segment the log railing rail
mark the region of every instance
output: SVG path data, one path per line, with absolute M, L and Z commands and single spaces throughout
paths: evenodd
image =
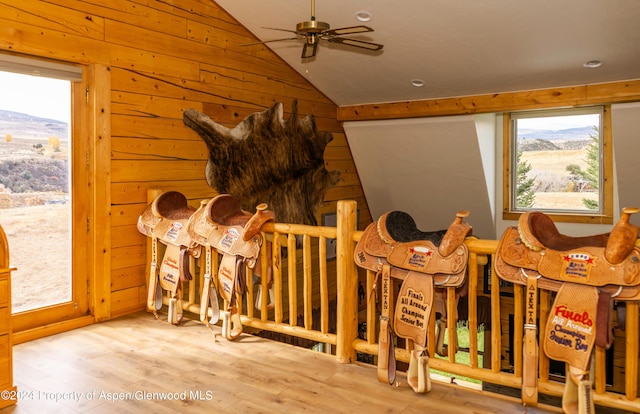
M 364 231 L 356 231 L 356 202 L 347 200 L 337 202 L 337 227 L 273 223 L 266 224 L 262 230 L 271 244 L 271 252 L 264 245 L 260 264 L 265 271 L 267 264 L 266 255 L 271 253 L 275 309 L 269 313 L 264 300 L 260 309 L 254 309 L 255 293 L 251 288 L 247 293 L 241 320 L 244 326 L 288 335 L 334 346 L 332 352 L 340 363 L 355 362 L 357 353 L 377 356 L 378 324 L 375 303 L 372 299 L 376 275 L 368 270 L 365 277 L 366 310 L 362 311 L 363 306 L 358 297 L 358 271 L 353 260 L 354 247 Z M 524 314 L 524 294 L 522 286 L 513 285 L 512 305 L 506 305 L 499 289 L 495 288 L 486 294 L 479 285 L 490 257 L 495 254 L 498 241 L 469 238 L 465 241 L 470 251 L 468 269 L 469 287 L 467 296 L 459 299 L 468 301 L 469 364 L 457 363 L 453 353 L 445 359 L 430 358 L 430 368 L 496 385 L 519 389 L 522 381 L 522 341 Z M 637 393 L 639 338 L 639 302 L 626 302 L 627 314 L 624 345 L 624 393 L 607 390 L 605 370 L 605 351 L 599 348 L 595 350 L 594 401 L 598 405 L 636 412 L 640 410 L 640 400 Z M 484 339 L 491 350 L 484 356 L 490 360 L 483 368 L 477 363 L 480 350 L 478 339 L 478 296 L 489 294 L 491 309 L 491 322 L 490 339 Z M 562 396 L 564 383 L 550 377 L 548 359 L 541 350 L 539 360 L 539 393 L 554 396 Z M 513 315 L 513 365 L 505 368 L 502 356 L 504 333 L 508 329 L 500 312 L 508 312 Z M 182 305 L 186 310 L 199 314 L 199 280 L 192 280 Z M 550 294 L 540 289 L 539 320 L 546 320 L 550 306 Z M 435 314 L 431 314 L 428 345 L 430 355 L 435 355 Z M 336 300 L 336 328 L 334 333 L 329 330 L 329 303 L 332 297 Z M 447 322 L 449 344 L 453 342 L 457 322 L 452 317 Z M 366 324 L 365 339 L 358 338 L 358 321 L 363 313 Z M 409 349 L 396 349 L 396 359 L 408 363 L 410 354 Z M 327 260 L 327 240 L 335 240 L 335 260 Z M 312 309 L 320 309 L 320 323 L 317 329 L 312 328 Z M 500 282 L 495 272 L 491 272 L 490 286 L 499 287 Z M 329 289 L 328 274 L 336 275 L 335 289 Z M 454 300 L 447 300 L 448 314 L 455 314 Z M 447 298 L 454 298 L 456 288 L 447 288 Z M 312 286 L 318 286 L 319 297 L 312 298 Z M 267 293 L 267 281 L 259 280 L 263 291 Z M 283 288 L 286 281 L 288 303 L 283 303 L 285 296 Z M 299 324 L 296 315 L 301 314 L 303 323 Z M 283 273 L 283 259 L 288 263 Z M 295 316 L 284 319 L 285 314 Z M 376 375 L 372 368 L 372 379 Z M 248 282 L 252 280 L 249 271 Z M 286 251 L 285 259 L 281 251 Z

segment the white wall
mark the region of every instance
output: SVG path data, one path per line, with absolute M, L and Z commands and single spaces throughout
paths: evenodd
M 614 164 L 616 180 L 615 182 L 618 206 L 616 208 L 616 212 L 623 207 L 640 207 L 640 103 L 612 105 L 612 120 Z M 637 214 L 632 217 L 631 222 L 640 226 L 640 218 Z
M 515 225 L 516 221 L 502 220 L 502 114 L 488 114 L 484 115 L 355 122 L 345 122 L 344 127 L 373 219 L 389 210 L 402 210 L 411 214 L 423 231 L 445 228 L 458 210 L 468 210 L 472 213 L 468 220 L 472 225 L 476 236 L 489 239 L 499 238 L 507 227 Z M 620 206 L 640 206 L 640 103 L 612 105 L 612 122 L 614 165 L 614 221 L 618 221 Z M 559 230 L 565 234 L 578 236 L 609 232 L 612 226 L 607 224 L 587 224 L 557 223 Z M 632 222 L 640 226 L 640 217 L 633 216 Z
M 343 125 L 373 219 L 388 211 L 395 210 L 405 211 L 413 216 L 422 231 L 445 229 L 453 220 L 457 211 L 468 210 L 472 213 L 468 220 L 472 224 L 474 235 L 483 238 L 495 238 L 495 231 L 492 193 L 495 192 L 493 175 L 494 151 L 492 147 L 495 137 L 491 117 L 456 116 L 448 117 L 358 122 L 347 122 Z

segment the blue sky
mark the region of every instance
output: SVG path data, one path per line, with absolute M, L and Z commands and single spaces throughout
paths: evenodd
M 24 113 L 35 116 L 63 121 L 69 123 L 71 110 L 70 91 L 70 82 L 68 81 L 4 72 L 0 72 L 0 109 Z

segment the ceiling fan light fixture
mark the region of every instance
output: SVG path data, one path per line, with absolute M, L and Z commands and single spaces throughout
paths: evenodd
M 358 39 L 341 36 L 355 34 L 373 32 L 373 28 L 361 24 L 353 26 L 332 29 L 328 23 L 316 20 L 315 13 L 315 0 L 311 0 L 311 15 L 310 20 L 299 22 L 296 26 L 296 30 L 291 30 L 278 28 L 262 27 L 266 29 L 282 31 L 292 33 L 295 37 L 268 40 L 243 44 L 243 46 L 255 44 L 263 44 L 288 40 L 298 40 L 302 37 L 305 42 L 303 47 L 302 56 L 303 59 L 312 58 L 316 56 L 317 47 L 321 40 L 331 43 L 336 43 L 368 50 L 371 51 L 380 51 L 384 46 L 380 44 Z M 356 14 L 363 21 L 367 21 L 371 19 L 371 14 L 365 11 L 361 11 Z
M 296 25 L 296 31 L 300 32 L 311 33 L 317 34 L 330 29 L 330 25 L 328 23 L 314 20 L 307 21 L 301 22 Z
M 358 21 L 363 22 L 367 22 L 371 20 L 372 18 L 372 16 L 370 12 L 363 10 L 362 10 L 355 13 L 355 17 Z
M 422 79 L 414 79 L 410 82 L 413 87 L 423 87 L 425 83 Z
M 585 62 L 583 65 L 583 67 L 592 69 L 601 67 L 603 64 L 603 62 L 599 60 L 592 60 Z

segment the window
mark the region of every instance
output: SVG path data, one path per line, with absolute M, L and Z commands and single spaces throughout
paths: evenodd
M 12 312 L 18 313 L 70 301 L 72 297 L 70 259 L 72 255 L 70 239 L 71 227 L 70 159 L 71 81 L 0 70 L 0 85 L 4 93 L 0 97 L 0 136 L 4 138 L 0 144 L 0 198 L 2 202 L 2 224 L 7 231 L 12 254 L 11 265 L 17 267 L 12 282 Z M 46 273 L 51 289 L 43 289 L 33 276 Z M 41 246 L 46 233 L 47 248 L 40 252 L 38 259 L 34 261 L 33 252 Z
M 14 332 L 21 333 L 32 330 L 21 338 L 32 338 L 64 321 L 86 317 L 89 310 L 89 262 L 86 252 L 90 247 L 86 213 L 91 195 L 87 190 L 89 157 L 87 147 L 90 141 L 80 133 L 83 122 L 87 117 L 86 88 L 81 67 L 64 63 L 0 53 L 0 84 L 3 94 L 0 99 L 0 213 L 12 254 L 11 265 L 18 269 L 12 274 L 13 324 Z
M 504 219 L 516 219 L 521 213 L 532 210 L 544 211 L 558 221 L 612 223 L 612 167 L 610 117 L 608 107 L 596 107 L 505 113 L 504 128 Z

